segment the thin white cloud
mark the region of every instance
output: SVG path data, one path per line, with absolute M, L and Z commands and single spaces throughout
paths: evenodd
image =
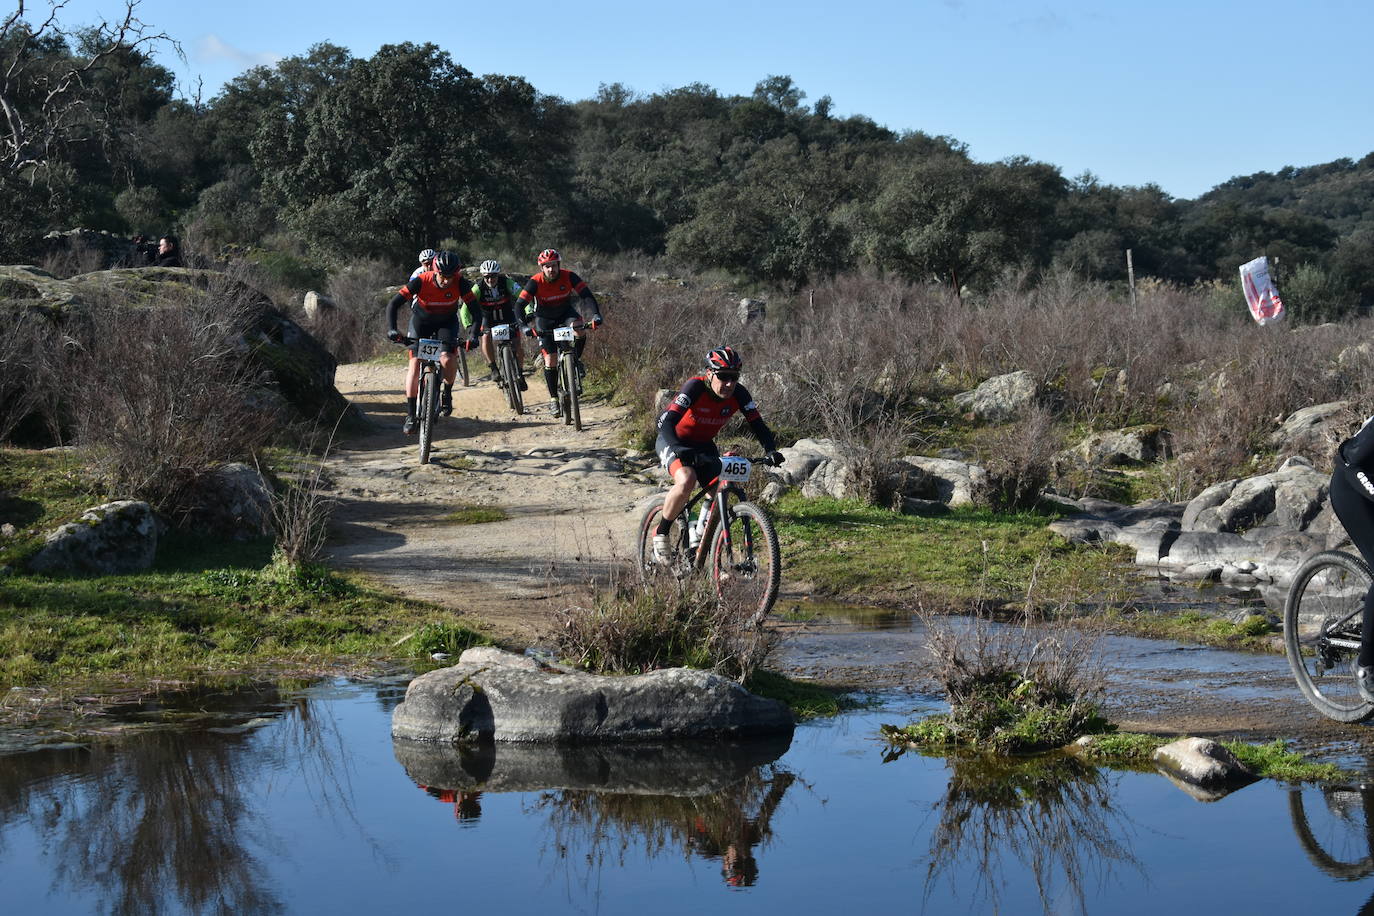
M 196 46 L 197 58 L 206 63 L 225 61 L 244 68 L 249 68 L 261 65 L 270 66 L 281 60 L 281 55 L 264 52 L 257 53 L 245 51 L 230 45 L 213 33 L 200 39 Z

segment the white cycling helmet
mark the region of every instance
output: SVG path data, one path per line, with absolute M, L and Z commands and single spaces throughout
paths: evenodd
M 479 271 L 483 276 L 496 275 L 501 273 L 501 266 L 499 262 L 493 259 L 489 259 L 484 261 L 480 264 Z
M 424 263 L 433 260 L 436 256 L 436 250 L 428 248 L 420 251 L 418 258 L 420 263 Z

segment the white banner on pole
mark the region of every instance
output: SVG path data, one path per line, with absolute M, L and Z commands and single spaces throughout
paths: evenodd
M 1283 304 L 1269 274 L 1269 270 L 1266 257 L 1262 256 L 1239 267 L 1242 287 L 1251 315 L 1258 324 L 1263 325 L 1282 319 L 1284 312 Z

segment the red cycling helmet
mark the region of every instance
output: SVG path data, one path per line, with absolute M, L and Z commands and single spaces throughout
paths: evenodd
M 742 360 L 731 347 L 723 346 L 712 350 L 706 355 L 705 364 L 708 371 L 739 371 L 742 366 Z
M 554 263 L 562 261 L 559 252 L 555 249 L 550 248 L 542 251 L 537 258 L 537 264 L 540 266 L 550 263 Z

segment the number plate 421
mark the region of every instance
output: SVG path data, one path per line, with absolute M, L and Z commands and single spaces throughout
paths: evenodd
M 732 456 L 722 459 L 722 470 L 720 474 L 721 479 L 727 481 L 741 483 L 749 481 L 751 471 L 751 462 L 744 458 Z

